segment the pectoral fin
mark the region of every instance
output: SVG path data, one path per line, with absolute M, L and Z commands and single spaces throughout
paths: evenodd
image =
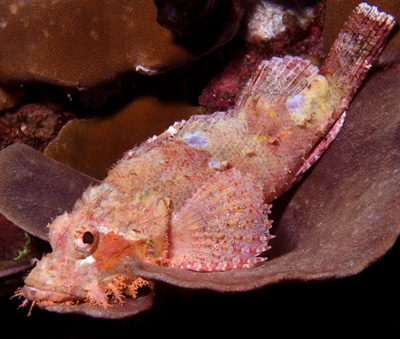
M 213 176 L 200 187 L 180 210 L 172 215 L 170 235 L 169 258 L 169 266 L 189 269 L 199 271 L 223 271 L 235 268 L 249 268 L 255 264 L 266 260 L 266 258 L 257 256 L 269 248 L 268 243 L 272 236 L 268 233 L 272 223 L 268 218 L 270 206 L 263 201 L 262 187 L 256 183 L 251 175 L 241 173 L 237 170 L 231 169 L 224 172 L 217 173 Z

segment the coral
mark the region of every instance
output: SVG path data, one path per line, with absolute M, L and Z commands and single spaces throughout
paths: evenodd
M 22 96 L 24 92 L 24 88 L 12 86 L 4 86 L 0 85 L 0 111 L 2 110 L 9 109 L 15 106 L 19 103 Z
M 234 1 L 227 1 L 225 6 L 205 31 L 198 32 L 197 36 L 193 37 L 196 43 L 177 41 L 173 33 L 156 22 L 156 7 L 151 0 L 116 0 L 101 2 L 90 0 L 78 0 L 56 1 L 49 0 L 21 1 L 8 0 L 0 2 L 0 43 L 2 47 L 0 58 L 1 67 L 0 78 L 2 82 L 14 82 L 40 81 L 62 85 L 82 87 L 108 81 L 124 71 L 136 71 L 147 74 L 159 73 L 194 60 L 207 53 L 230 40 L 237 31 L 239 24 L 238 9 Z
M 0 118 L 0 149 L 16 142 L 27 144 L 42 151 L 51 140 L 55 138 L 57 134 L 66 121 L 72 118 L 71 114 L 66 112 L 56 105 L 55 104 L 28 104 L 14 110 L 5 112 Z
M 191 272 L 142 263 L 132 263 L 135 273 L 147 279 L 161 280 L 180 286 L 192 288 L 209 288 L 221 291 L 247 290 L 287 280 L 316 280 L 346 276 L 357 273 L 378 259 L 393 245 L 399 235 L 397 182 L 399 182 L 399 169 L 398 131 L 399 121 L 397 112 L 400 69 L 398 63 L 385 71 L 373 75 L 359 94 L 350 108 L 346 124 L 340 136 L 317 165 L 314 170 L 298 188 L 274 202 L 275 209 L 272 216 L 275 221 L 274 230 L 278 237 L 269 253 L 270 260 L 255 269 L 212 274 Z M 105 311 L 98 307 L 83 304 L 75 305 L 46 305 L 47 309 L 62 312 L 80 312 L 94 316 L 111 318 L 127 316 L 143 309 L 145 303 L 149 308 L 152 298 L 139 298 L 132 303 L 132 299 L 127 297 L 127 301 L 122 308 L 117 304 Z M 204 140 L 196 134 L 196 138 L 188 138 L 189 143 L 204 145 Z M 46 204 L 50 197 L 38 192 L 36 199 Z M 215 170 L 223 170 L 229 168 L 229 163 L 220 166 L 216 163 Z M 67 188 L 67 183 L 61 181 L 59 189 L 63 190 Z M 377 106 L 380 110 L 386 114 L 377 114 Z M 36 188 L 29 188 L 27 183 L 27 190 L 34 192 Z M 262 135 L 258 141 L 267 141 Z M 133 309 L 124 310 L 133 304 Z
M 9 261 L 19 256 L 19 252 L 23 251 L 26 242 L 26 238 L 24 232 L 19 228 L 9 221 L 2 215 L 0 213 L 0 230 L 1 228 L 0 237 L 0 258 L 3 264 L 5 260 Z M 4 265 L 0 265 L 0 269 L 2 269 Z
M 215 4 L 215 0 L 197 1 L 199 0 L 180 1 L 180 2 L 168 0 L 154 0 L 154 2 L 157 7 L 157 21 L 163 26 L 169 29 L 180 36 L 191 34 L 200 29 L 209 21 L 215 7 L 223 5 L 225 1 L 219 1 Z
M 23 275 L 26 271 L 34 266 L 36 258 L 43 250 L 43 246 L 35 240 L 27 233 L 0 214 L 0 282 L 0 297 L 5 296 L 10 296 L 20 284 Z
M 121 158 L 124 152 L 148 138 L 151 133 L 160 133 L 175 121 L 189 117 L 200 112 L 199 108 L 190 105 L 180 99 L 169 98 L 165 100 L 156 95 L 143 95 L 135 98 L 124 107 L 107 117 L 84 121 L 80 119 L 70 121 L 61 131 L 58 136 L 46 149 L 45 154 L 54 159 L 70 166 L 97 179 L 103 179 L 106 175 L 108 170 L 117 160 Z
M 305 271 L 315 279 L 323 277 L 326 272 L 320 265 L 330 271 L 333 260 L 330 245 L 320 246 L 339 239 L 337 221 L 344 223 L 343 216 L 333 212 L 326 221 L 326 208 L 320 216 L 318 205 L 326 200 L 320 197 L 311 207 L 310 215 L 320 223 L 309 231 L 318 241 L 314 244 L 297 223 L 305 208 L 299 208 L 299 202 L 293 205 L 295 226 L 302 231 L 284 243 L 284 250 L 267 264 L 262 252 L 268 248 L 270 222 L 267 216 L 270 206 L 265 204 L 289 189 L 298 169 L 311 162 L 306 157 L 313 157 L 313 149 L 318 146 L 320 140 L 342 115 L 384 45 L 385 39 L 394 23 L 392 17 L 363 4 L 354 11 L 343 27 L 321 70 L 308 60 L 291 56 L 263 61 L 243 92 L 233 111 L 193 116 L 186 122 L 176 123 L 158 137 L 152 138 L 125 154 L 100 185 L 89 188 L 71 212 L 59 216 L 50 226 L 50 241 L 54 252 L 45 256 L 25 280 L 23 296 L 46 308 L 49 301 L 70 303 L 87 298 L 92 303 L 107 308 L 109 295 L 121 303 L 123 291 L 127 285 L 135 282 L 139 272 L 141 277 L 168 274 L 162 279 L 170 282 L 175 270 L 173 266 L 203 271 L 228 271 L 235 268 L 253 268 L 243 275 L 233 269 L 233 278 L 212 286 L 220 276 L 180 274 L 177 283 L 184 286 L 192 276 L 198 279 L 198 287 L 219 288 L 226 291 L 250 288 L 270 283 L 265 277 L 273 271 L 272 281 L 282 275 L 272 269 L 282 260 L 287 270 L 297 266 L 298 271 L 288 273 L 300 277 Z M 325 187 L 325 192 L 335 207 L 340 203 L 331 197 L 336 193 L 343 199 L 343 191 L 337 187 L 333 190 Z M 162 243 L 168 233 L 168 260 L 162 259 L 166 248 Z M 361 226 L 365 229 L 366 208 L 362 205 L 358 209 L 365 217 Z M 301 200 L 306 206 L 316 194 L 312 194 Z M 362 196 L 355 207 L 342 213 L 354 215 Z M 283 222 L 291 204 L 291 199 L 279 222 Z M 169 267 L 165 268 L 153 264 L 159 259 Z M 287 232 L 292 228 L 290 218 L 283 229 Z M 362 232 L 352 226 L 352 235 Z M 336 223 L 334 227 L 325 226 L 332 220 Z M 393 227 L 392 234 L 398 235 L 398 227 Z M 308 270 L 302 267 L 303 262 L 309 264 Z M 369 39 L 372 33 L 376 33 L 376 39 Z M 340 179 L 344 177 L 343 171 L 338 171 Z M 304 239 L 293 247 L 293 241 Z M 350 247 L 350 252 L 353 256 L 356 250 Z M 344 248 L 336 257 L 346 252 Z M 246 273 L 250 279 L 243 280 Z M 365 180 L 360 186 L 365 189 Z M 302 256 L 295 252 L 300 249 Z
M 0 184 L 1 188 L 0 203 L 0 210 L 7 218 L 31 234 L 43 239 L 48 240 L 48 231 L 47 224 L 66 209 L 71 209 L 87 186 L 96 182 L 96 180 L 54 161 L 29 147 L 17 142 L 0 152 Z M 48 198 L 47 202 L 38 200 L 39 196 Z M 17 169 L 18 175 L 14 175 Z M 60 186 L 64 189 L 59 190 Z M 27 204 L 30 208 L 26 208 Z
M 245 31 L 241 33 L 241 44 L 228 58 L 228 62 L 221 66 L 221 70 L 214 76 L 203 90 L 199 98 L 199 102 L 207 111 L 226 110 L 234 106 L 248 80 L 255 71 L 262 60 L 270 58 L 274 55 L 284 55 L 288 54 L 295 55 L 309 54 L 320 57 L 322 53 L 321 35 L 322 31 L 322 9 L 320 4 L 311 9 L 303 10 L 306 14 L 302 14 L 299 8 L 295 11 L 289 7 L 289 9 L 282 4 L 276 4 L 263 1 L 253 7 L 248 8 L 248 12 L 244 19 L 246 20 Z
M 244 31 L 245 40 L 250 42 L 259 41 L 267 41 L 284 35 L 285 34 L 289 35 L 294 29 L 306 29 L 315 18 L 314 7 L 309 5 L 306 1 L 298 1 L 294 2 L 282 0 L 278 2 L 276 2 L 265 0 L 259 1 L 249 1 L 247 5 L 245 17 L 246 24 L 243 29 Z

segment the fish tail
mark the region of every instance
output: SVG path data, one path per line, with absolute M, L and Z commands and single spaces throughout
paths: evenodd
M 321 73 L 328 78 L 332 79 L 331 84 L 335 84 L 342 94 L 344 109 L 346 109 L 350 101 L 371 67 L 379 56 L 395 23 L 394 17 L 384 12 L 380 12 L 376 6 L 371 6 L 366 3 L 360 3 L 352 12 L 346 21 L 331 49 L 321 70 Z

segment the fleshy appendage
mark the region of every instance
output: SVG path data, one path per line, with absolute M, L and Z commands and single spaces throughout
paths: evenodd
M 32 308 L 36 305 L 42 307 L 46 307 L 58 305 L 66 305 L 64 306 L 77 305 L 83 303 L 99 306 L 103 308 L 108 308 L 113 306 L 112 300 L 121 305 L 125 304 L 125 297 L 129 296 L 135 299 L 138 295 L 141 288 L 147 286 L 154 288 L 152 283 L 140 277 L 130 278 L 124 275 L 116 275 L 106 279 L 95 281 L 89 287 L 86 292 L 79 297 L 71 292 L 71 294 L 65 293 L 55 290 L 41 290 L 33 286 L 26 285 L 22 288 L 17 289 L 12 298 L 23 298 L 20 308 L 27 307 L 31 301 L 31 305 L 28 314 L 30 316 Z
M 114 298 L 120 305 L 124 305 L 124 299 L 126 295 L 136 298 L 138 294 L 138 289 L 145 286 L 151 285 L 151 283 L 139 277 L 130 282 L 126 276 L 122 275 L 117 276 L 105 285 L 102 286 L 101 284 L 95 283 L 91 290 L 89 292 L 85 301 L 86 302 L 92 305 L 98 305 L 107 308 L 112 306 L 109 302 L 110 297 Z

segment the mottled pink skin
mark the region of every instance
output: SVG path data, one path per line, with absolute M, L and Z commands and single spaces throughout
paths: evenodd
M 124 286 L 120 286 L 121 291 L 130 287 L 134 288 L 137 277 L 124 264 L 125 257 L 137 254 L 136 248 L 137 244 L 113 233 L 105 235 L 98 232 L 88 224 L 85 225 L 85 232 L 91 231 L 95 238 L 92 244 L 78 244 L 77 240 L 81 234 L 79 224 L 89 222 L 84 219 L 79 221 L 67 214 L 63 214 L 52 223 L 50 235 L 50 240 L 54 252 L 43 257 L 26 279 L 22 292 L 23 296 L 27 299 L 46 304 L 50 302 L 67 302 L 83 300 L 106 307 L 108 307 L 107 296 L 113 293 L 112 289 L 114 279 L 123 277 Z M 87 257 L 93 254 L 93 263 L 88 262 Z
M 264 61 L 245 89 L 234 110 L 205 116 L 194 116 L 187 122 L 177 123 L 161 135 L 151 139 L 126 154 L 100 185 L 88 189 L 71 213 L 60 216 L 50 226 L 50 241 L 54 251 L 42 259 L 26 279 L 26 285 L 19 294 L 42 305 L 55 302 L 67 303 L 81 300 L 107 307 L 110 295 L 122 303 L 124 294 L 136 295 L 137 289 L 146 282 L 135 276 L 130 266 L 132 262 L 145 262 L 200 271 L 220 271 L 238 268 L 249 268 L 267 259 L 259 255 L 269 248 L 271 222 L 267 217 L 270 207 L 268 203 L 291 187 L 298 177 L 323 150 L 337 133 L 342 122 L 335 124 L 342 115 L 369 68 L 379 54 L 394 22 L 392 17 L 364 4 L 357 8 L 339 36 L 321 72 L 307 60 L 288 56 Z M 328 133 L 335 126 L 333 134 Z
M 138 288 L 146 283 L 134 274 L 129 264 L 132 260 L 176 267 L 181 267 L 203 271 L 222 270 L 252 266 L 267 259 L 256 256 L 268 248 L 270 222 L 268 220 L 269 205 L 263 203 L 261 187 L 254 186 L 253 191 L 248 191 L 248 186 L 253 184 L 250 177 L 243 176 L 234 169 L 224 172 L 219 172 L 207 182 L 202 187 L 177 213 L 173 213 L 170 201 L 154 191 L 143 192 L 132 189 L 121 190 L 106 183 L 89 189 L 77 203 L 73 212 L 58 217 L 50 226 L 50 242 L 54 251 L 44 257 L 26 279 L 21 293 L 26 299 L 35 301 L 40 305 L 49 305 L 49 301 L 54 302 L 70 302 L 82 300 L 105 307 L 109 306 L 108 297 L 113 296 L 122 303 L 123 294 L 135 295 Z M 217 205 L 220 200 L 230 200 L 230 209 Z M 198 221 L 211 218 L 203 231 Z M 206 208 L 198 208 L 198 199 Z M 217 246 L 221 246 L 222 254 L 218 252 Z M 199 257 L 205 258 L 200 266 Z M 211 247 L 213 254 L 207 259 Z M 234 194 L 242 190 L 240 197 Z M 207 240 L 205 244 L 202 240 L 203 236 Z M 231 185 L 237 188 L 232 190 Z

